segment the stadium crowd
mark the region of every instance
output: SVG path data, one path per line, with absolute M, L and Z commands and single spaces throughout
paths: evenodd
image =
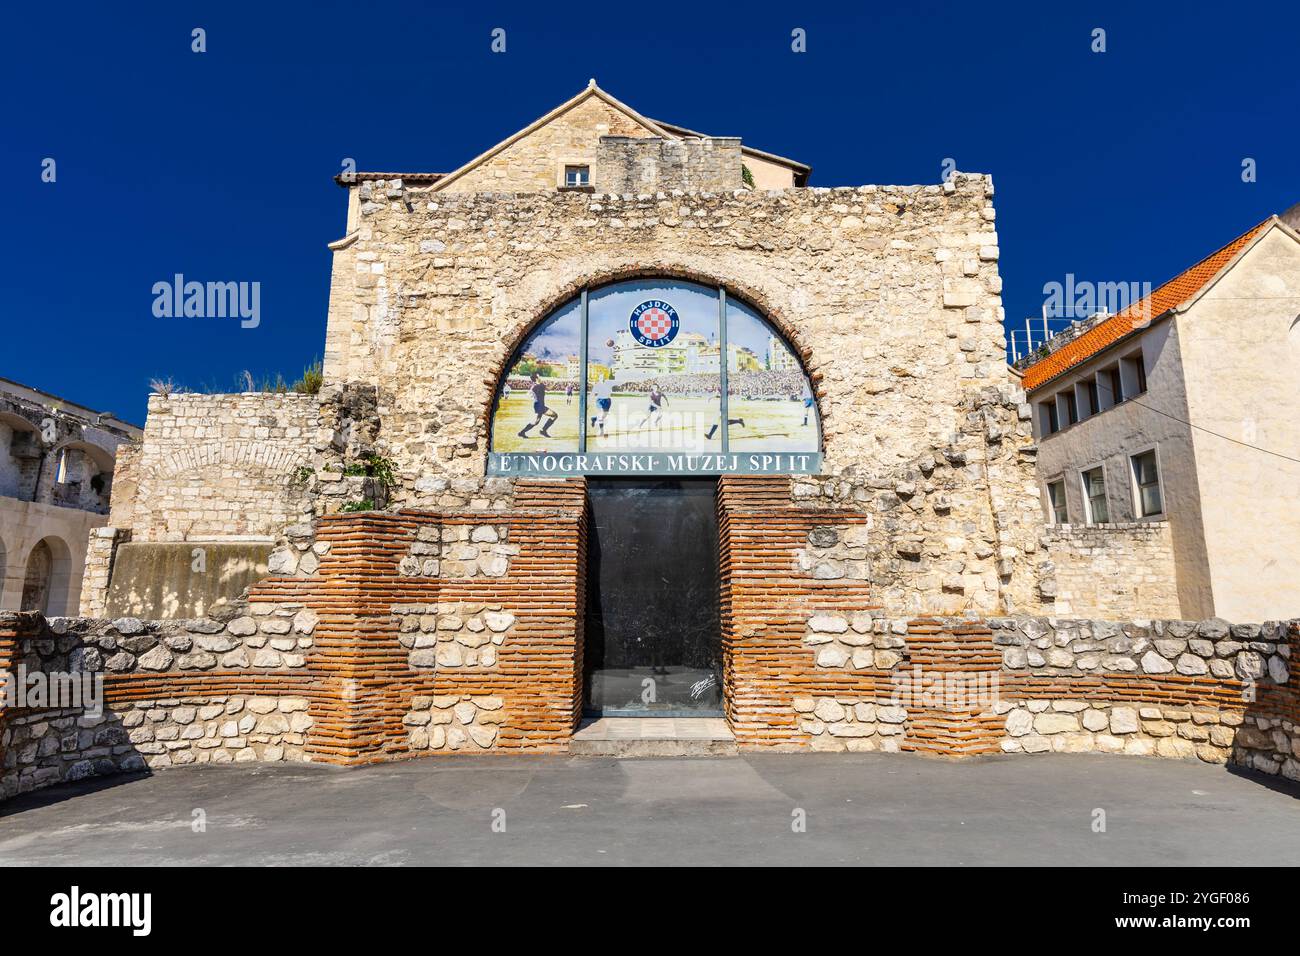
M 731 372 L 728 377 L 728 391 L 731 396 L 749 399 L 798 400 L 803 396 L 805 379 L 800 371 L 757 371 Z M 628 381 L 614 380 L 614 394 L 644 394 L 656 387 L 668 396 L 699 397 L 717 396 L 720 392 L 720 376 L 716 373 L 685 373 Z M 544 377 L 539 380 L 545 384 L 548 396 L 562 396 L 573 381 L 567 378 Z M 513 392 L 529 392 L 531 381 L 524 376 L 512 376 L 507 379 L 507 386 Z

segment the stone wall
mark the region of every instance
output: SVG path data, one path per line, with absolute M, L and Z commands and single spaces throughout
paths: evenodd
M 1046 553 L 1052 564 L 1043 577 L 1053 582 L 1056 613 L 1067 616 L 1119 619 L 1130 617 L 1181 617 L 1173 541 L 1168 521 L 1146 521 L 1097 525 L 1057 525 L 1046 528 Z
M 247 603 L 198 620 L 156 621 L 0 616 L 0 670 L 103 675 L 104 716 L 51 708 L 0 711 L 0 785 L 6 793 L 88 774 L 206 761 L 303 759 L 349 764 L 437 753 L 564 752 L 578 721 L 582 700 L 585 508 L 581 480 L 519 481 L 512 511 L 371 513 L 320 518 L 297 554 L 318 556 L 314 570 L 272 575 L 251 587 Z M 1300 651 L 1300 622 L 1230 625 L 1220 621 L 1102 621 L 1049 618 L 896 617 L 873 601 L 872 583 L 857 574 L 791 574 L 798 560 L 859 562 L 855 525 L 833 510 L 794 508 L 785 479 L 725 480 L 720 504 L 724 685 L 728 718 L 742 749 L 893 750 L 952 755 L 1090 750 L 1229 761 L 1300 778 L 1300 679 L 1292 662 Z M 488 527 L 515 548 L 502 575 L 444 576 L 405 571 L 415 544 L 441 546 L 447 527 L 455 544 Z
M 503 150 L 468 172 L 437 187 L 443 194 L 482 192 L 507 193 L 554 189 L 561 184 L 564 164 L 591 165 L 595 163 L 598 136 L 603 134 L 618 136 L 648 136 L 653 132 L 598 97 L 588 97 L 530 134 L 514 141 Z
M 285 526 L 313 513 L 313 505 L 298 470 L 312 465 L 320 428 L 320 401 L 315 395 L 246 393 L 229 395 L 176 394 L 151 396 L 143 442 L 129 463 L 129 488 L 119 487 L 113 501 L 110 526 L 130 530 L 133 542 L 206 540 L 236 537 L 275 538 Z
M 225 609 L 224 616 L 182 621 L 143 621 L 136 619 L 45 618 L 35 613 L 0 615 L 0 671 L 31 694 L 34 686 L 74 685 L 82 679 L 98 681 L 100 706 L 90 709 L 84 696 L 72 707 L 64 700 L 0 699 L 0 798 L 40 787 L 90 776 L 207 762 L 304 760 L 306 735 L 314 722 L 309 711 L 310 680 L 287 676 L 303 670 L 317 620 L 312 610 L 261 603 Z
M 825 445 L 823 475 L 793 485 L 799 507 L 826 505 L 877 517 L 876 534 L 886 551 L 920 537 L 921 555 L 900 557 L 883 592 L 896 613 L 972 610 L 987 613 L 1047 610 L 1037 579 L 1042 522 L 1034 480 L 1029 409 L 1005 368 L 992 186 L 987 177 L 961 175 L 935 186 L 627 194 L 461 193 L 396 180 L 359 183 L 360 213 L 355 232 L 336 246 L 326 353 L 326 381 L 372 383 L 385 392 L 377 448 L 393 461 L 399 482 L 391 504 L 411 507 L 510 506 L 510 480 L 485 478 L 493 389 L 511 352 L 536 322 L 583 287 L 634 276 L 663 275 L 720 284 L 764 313 L 801 353 L 817 393 Z M 639 152 L 651 149 L 650 139 L 617 146 Z
M 1002 649 L 1003 666 L 1006 671 L 1070 676 L 1104 672 L 1162 675 L 1174 673 L 1189 677 L 1209 676 L 1251 684 L 1265 679 L 1280 686 L 1289 683 L 1291 650 L 1285 623 L 1233 624 L 1216 619 L 1198 622 L 1167 620 L 1124 622 L 1029 618 L 990 619 L 994 644 Z
M 305 735 L 312 725 L 307 699 L 234 696 L 152 700 L 114 705 L 98 716 L 65 710 L 19 715 L 5 723 L 3 748 L 8 761 L 0 774 L 0 799 L 39 788 L 89 777 L 207 763 L 303 761 Z
M 384 440 L 408 488 L 423 476 L 483 479 L 492 390 L 509 355 L 530 328 L 583 287 L 635 275 L 665 275 L 719 283 L 766 314 L 803 354 L 818 391 L 830 475 L 868 469 L 888 472 L 932 447 L 943 447 L 967 425 L 972 390 L 1012 384 L 1004 360 L 992 187 L 987 177 L 959 175 L 945 185 L 648 195 L 449 193 L 397 182 L 366 182 L 354 187 L 366 194 L 354 239 L 336 252 L 328 328 L 326 378 L 330 382 L 369 382 L 393 391 L 384 419 Z
M 1001 701 L 995 710 L 1006 715 L 1006 738 L 1000 743 L 1004 753 L 1103 753 L 1188 759 L 1195 758 L 1212 763 L 1232 763 L 1300 782 L 1300 723 L 1293 717 L 1258 715 L 1242 709 L 1176 704 L 1112 704 L 1094 701 L 1059 700 L 1036 700 L 1025 702 Z
M 593 188 L 602 193 L 633 194 L 680 191 L 733 191 L 743 188 L 741 142 L 739 138 L 695 138 L 672 140 L 659 137 L 620 137 L 606 136 L 600 138 L 591 178 Z

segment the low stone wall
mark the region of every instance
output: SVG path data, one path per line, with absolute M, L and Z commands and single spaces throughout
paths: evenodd
M 268 605 L 232 610 L 228 620 L 153 621 L 46 618 L 34 612 L 0 614 L 0 675 L 6 679 L 0 699 L 0 799 L 48 785 L 98 775 L 207 762 L 304 760 L 308 732 L 313 725 L 306 682 L 288 683 L 273 676 L 301 666 L 315 626 L 314 611 Z M 295 652 L 273 649 L 272 642 L 291 642 Z M 242 688 L 238 693 L 220 693 L 221 685 Z M 287 692 L 293 685 L 306 692 L 301 696 Z
M 6 759 L 0 778 L 0 799 L 50 785 L 97 776 L 182 765 L 207 763 L 303 761 L 305 735 L 312 725 L 307 699 L 234 696 L 155 700 L 113 705 L 102 713 L 89 715 L 80 710 L 28 713 L 5 721 L 3 751 Z
M 1003 665 L 1006 670 L 1058 675 L 1108 672 L 1195 676 L 1210 675 L 1219 679 L 1252 682 L 1268 677 L 1273 684 L 1286 685 L 1290 675 L 1290 648 L 1286 624 L 1278 622 L 1233 625 L 1218 619 L 1196 622 L 1175 620 L 1126 622 L 1028 618 L 990 620 L 994 643 L 1003 649 Z
M 1231 762 L 1300 780 L 1300 684 L 1293 661 L 1300 652 L 1300 621 L 1230 626 L 1226 621 L 1100 621 L 1045 618 L 953 619 L 896 619 L 878 611 L 836 607 L 824 600 L 822 607 L 805 610 L 787 639 L 771 633 L 732 650 L 729 696 L 733 725 L 741 747 L 824 751 L 899 750 L 951 755 L 990 753 L 1098 752 Z M 764 681 L 736 680 L 735 670 L 746 656 L 762 657 Z M 800 651 L 783 651 L 783 642 L 797 640 Z
M 329 516 L 285 538 L 293 564 L 250 587 L 247 601 L 202 618 L 177 621 L 44 617 L 34 613 L 0 613 L 0 671 L 102 677 L 102 712 L 83 712 L 65 701 L 19 702 L 0 711 L 0 794 L 91 774 L 229 760 L 307 760 L 352 764 L 417 756 L 565 751 L 577 725 L 582 697 L 586 498 L 581 481 L 519 482 L 529 506 L 500 511 L 378 513 Z M 901 617 L 873 605 L 873 582 L 855 573 L 791 575 L 791 566 L 860 561 L 854 523 L 834 511 L 732 506 L 724 483 L 720 512 L 724 688 L 728 717 L 741 749 L 916 752 L 946 755 L 1093 751 L 1234 762 L 1300 780 L 1299 620 L 1249 625 L 1171 620 L 1098 621 L 1040 617 Z M 437 574 L 425 575 L 423 561 L 437 561 Z
M 298 668 L 305 666 L 305 653 L 312 647 L 317 618 L 315 611 L 300 606 L 259 603 L 229 607 L 218 617 L 147 622 L 131 617 L 109 620 L 81 618 L 52 618 L 46 622 L 44 631 L 32 637 L 37 643 L 61 636 L 73 638 L 77 643 L 71 653 L 73 669 L 112 674 L 148 673 L 161 674 L 179 672 L 259 668 L 263 669 Z
M 1097 525 L 1050 525 L 1046 532 L 1047 550 L 1051 565 L 1044 577 L 1053 581 L 1056 614 L 1085 618 L 1122 619 L 1132 617 L 1178 618 L 1182 614 L 1177 589 L 1176 567 L 1170 526 L 1167 520 Z

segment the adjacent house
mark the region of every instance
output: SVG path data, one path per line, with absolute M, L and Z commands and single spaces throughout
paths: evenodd
M 1032 409 L 1043 507 L 1054 538 L 1064 604 L 1092 586 L 1158 588 L 1161 577 L 1176 584 L 1176 611 L 1184 618 L 1220 617 L 1240 622 L 1300 615 L 1300 588 L 1292 561 L 1300 548 L 1300 387 L 1295 379 L 1300 359 L 1300 206 L 1257 224 L 1121 312 L 1075 324 L 1018 365 Z
M 141 438 L 142 431 L 108 413 L 101 413 L 15 382 L 0 378 L 0 608 L 43 611 L 50 616 L 76 614 L 90 531 L 107 523 L 117 447 L 123 442 Z

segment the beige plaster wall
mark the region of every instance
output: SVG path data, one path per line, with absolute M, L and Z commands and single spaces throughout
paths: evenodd
M 1281 619 L 1300 614 L 1300 589 L 1293 559 L 1300 550 L 1300 460 L 1300 440 L 1300 390 L 1296 381 L 1300 362 L 1300 240 L 1274 227 L 1178 320 L 1190 413 L 1200 428 L 1192 434 L 1201 492 L 1215 614 L 1233 621 Z
M 42 540 L 46 540 L 54 559 L 47 614 L 51 616 L 75 615 L 78 609 L 89 534 L 91 530 L 106 524 L 106 516 L 77 509 L 0 497 L 0 609 L 20 609 L 28 558 L 33 548 Z
M 1078 369 L 1047 384 L 1030 396 L 1038 423 L 1039 404 L 1140 347 L 1147 367 L 1148 392 L 1046 436 L 1040 432 L 1037 466 L 1044 517 L 1051 522 L 1046 485 L 1058 478 L 1064 478 L 1070 524 L 1083 525 L 1086 517 L 1081 471 L 1100 465 L 1104 468 L 1110 523 L 1138 522 L 1130 457 L 1153 446 L 1157 449 L 1166 517 L 1169 522 L 1172 564 L 1161 570 L 1177 580 L 1178 600 L 1183 618 L 1207 618 L 1215 615 L 1201 521 L 1201 498 L 1190 432 L 1177 327 L 1171 321 L 1160 321 L 1120 348 L 1105 352 Z M 1101 608 L 1085 611 L 1078 608 L 1073 613 L 1104 615 Z

